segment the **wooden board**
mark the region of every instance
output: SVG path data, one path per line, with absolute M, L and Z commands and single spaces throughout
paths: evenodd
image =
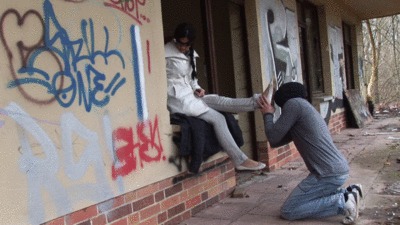
M 352 113 L 353 114 L 356 121 L 357 127 L 360 128 L 364 127 L 365 123 L 366 123 L 372 120 L 372 117 L 364 100 L 361 96 L 359 92 L 359 90 L 353 89 L 348 89 L 350 90 L 345 90 L 345 95 L 349 103 Z

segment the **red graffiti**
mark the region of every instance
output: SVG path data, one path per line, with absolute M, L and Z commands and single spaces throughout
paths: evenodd
M 132 171 L 136 169 L 136 158 L 133 150 L 139 145 L 133 143 L 133 133 L 132 128 L 119 128 L 113 132 L 113 136 L 114 144 L 117 142 L 123 142 L 127 144 L 117 148 L 116 152 L 117 162 L 115 162 L 112 167 L 112 176 L 114 180 L 118 175 L 124 176 L 128 174 Z M 116 163 L 122 164 L 122 166 L 116 166 Z
M 148 67 L 148 71 L 150 75 L 151 73 L 151 65 L 150 50 L 150 44 L 149 40 L 146 40 L 146 49 L 147 55 Z
M 158 122 L 158 118 L 156 117 L 153 124 L 152 121 L 139 122 L 136 126 L 136 131 L 137 139 L 135 143 L 133 128 L 118 128 L 113 133 L 113 138 L 116 155 L 116 159 L 113 164 L 112 169 L 112 178 L 115 180 L 119 176 L 126 176 L 137 169 L 137 161 L 136 150 L 139 159 L 141 168 L 144 168 L 144 162 L 150 163 L 155 162 L 165 161 L 167 159 L 163 154 L 163 149 L 160 136 Z
M 139 10 L 139 6 L 143 6 L 146 4 L 146 0 L 108 0 L 104 2 L 105 6 L 117 9 L 126 14 L 135 20 L 140 25 L 142 25 L 142 21 L 150 22 L 150 19 L 146 16 L 140 13 Z

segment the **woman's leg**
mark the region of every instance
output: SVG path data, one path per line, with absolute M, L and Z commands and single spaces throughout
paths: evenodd
M 228 128 L 225 117 L 220 113 L 210 108 L 208 111 L 197 117 L 202 119 L 213 126 L 215 132 L 218 140 L 221 146 L 226 152 L 232 160 L 236 167 L 240 165 L 249 158 L 241 151 L 241 150 L 237 145 L 232 136 Z
M 261 94 L 256 94 L 252 97 L 246 98 L 230 98 L 213 94 L 209 94 L 211 95 L 206 95 L 202 98 L 205 103 L 210 107 L 218 111 L 229 112 L 233 113 L 244 112 L 248 112 L 253 111 L 258 108 L 258 105 L 257 101 L 260 95 Z
M 288 220 L 295 220 L 305 218 L 322 218 L 342 214 L 345 202 L 344 195 L 344 190 L 340 188 L 344 183 L 348 177 L 348 175 L 324 178 L 318 178 L 314 175 L 311 174 L 301 182 L 292 192 L 286 200 L 281 209 L 281 216 Z

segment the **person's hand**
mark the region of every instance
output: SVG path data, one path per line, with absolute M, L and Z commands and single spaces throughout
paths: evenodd
M 194 93 L 195 93 L 195 95 L 199 97 L 203 97 L 205 94 L 205 90 L 200 88 L 201 89 L 196 89 Z
M 257 102 L 260 108 L 260 110 L 262 114 L 271 113 L 273 114 L 275 111 L 274 105 L 273 107 L 268 101 L 267 98 L 263 95 L 262 95 L 258 98 Z

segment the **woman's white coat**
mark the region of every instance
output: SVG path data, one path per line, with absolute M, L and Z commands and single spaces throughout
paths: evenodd
M 190 61 L 190 57 L 180 52 L 173 41 L 170 41 L 165 46 L 166 69 L 167 75 L 167 87 L 168 93 L 167 106 L 170 113 L 181 113 L 190 116 L 198 116 L 208 110 L 208 106 L 198 97 L 194 94 L 194 90 L 202 88 L 198 84 L 197 77 L 193 80 L 191 75 L 193 70 Z M 194 58 L 198 57 L 198 53 L 194 52 Z

